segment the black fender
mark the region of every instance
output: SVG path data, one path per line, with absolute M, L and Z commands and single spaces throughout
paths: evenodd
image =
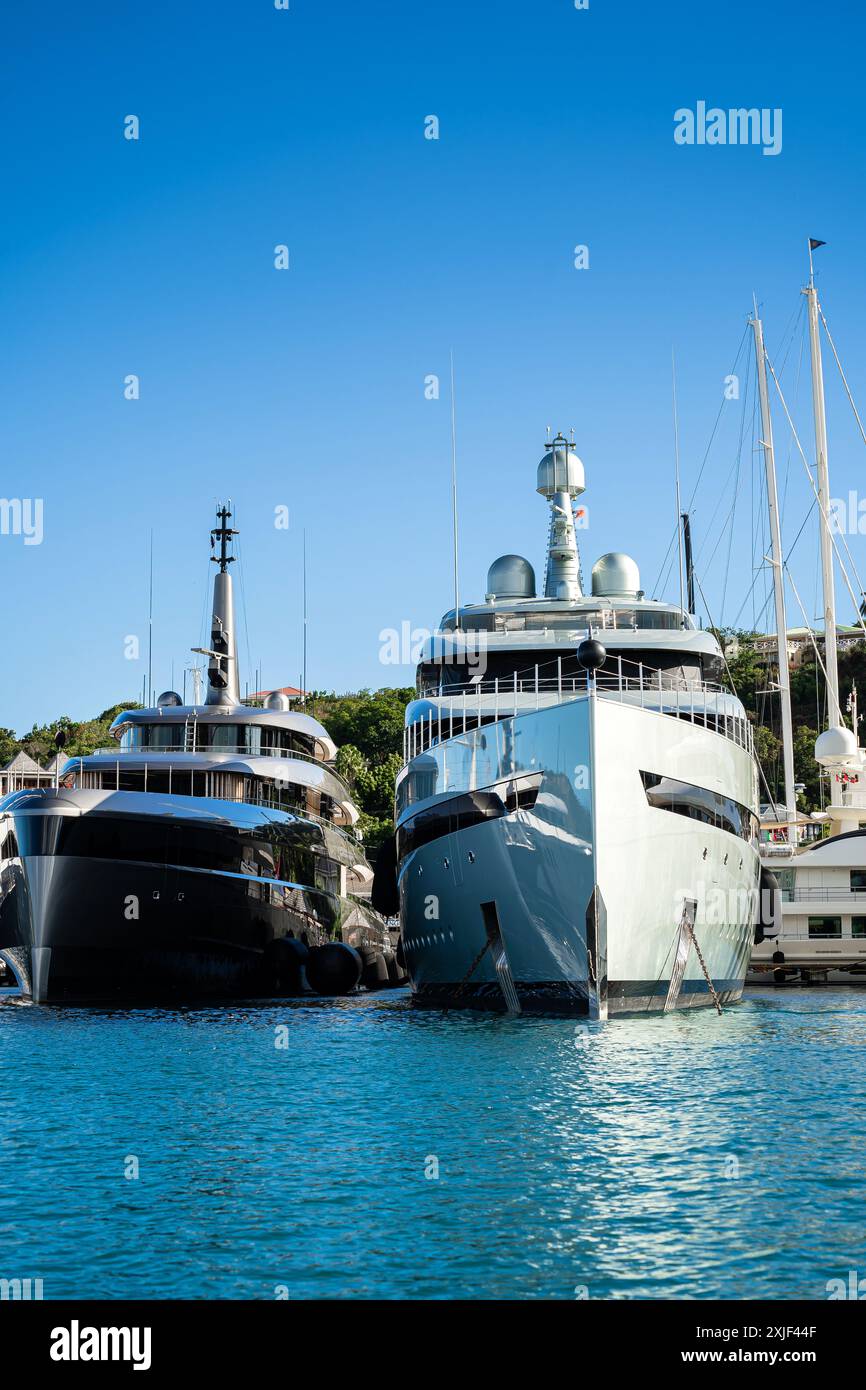
M 762 867 L 760 876 L 758 912 L 755 924 L 754 941 L 756 945 L 767 939 L 775 939 L 780 935 L 782 928 L 782 895 L 776 874 L 766 867 Z
M 384 917 L 393 917 L 399 913 L 399 894 L 397 880 L 397 846 L 395 833 L 386 840 L 378 849 L 374 869 L 374 878 L 371 893 L 371 904 L 374 910 Z

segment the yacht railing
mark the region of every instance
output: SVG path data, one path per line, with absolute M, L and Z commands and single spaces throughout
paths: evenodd
M 264 749 L 254 752 L 241 745 L 221 745 L 210 745 L 205 748 L 185 749 L 181 747 L 98 748 L 88 755 L 117 759 L 163 758 L 167 756 L 195 755 L 207 757 L 213 755 L 229 754 L 251 758 L 281 758 L 289 760 L 298 759 L 326 769 L 351 797 L 351 790 L 345 780 L 331 763 L 304 752 L 285 749 Z M 214 770 L 219 771 L 219 764 L 214 762 Z M 178 770 L 189 771 L 189 766 Z M 206 769 L 197 766 L 197 771 Z
M 829 902 L 860 903 L 866 905 L 866 889 L 853 889 L 849 887 L 834 888 L 830 887 L 812 887 L 781 889 L 782 897 L 784 902 L 825 903 Z
M 660 669 L 617 657 L 615 665 L 595 673 L 564 674 L 561 659 L 502 678 L 482 679 L 470 683 L 429 684 L 419 688 L 418 698 L 449 700 L 435 720 L 432 708 L 426 718 L 411 721 L 404 730 L 404 764 L 428 748 L 477 728 L 535 710 L 586 697 L 592 689 L 602 698 L 615 700 L 685 720 L 726 737 L 754 757 L 752 728 L 745 716 L 731 711 L 732 691 L 712 682 L 669 675 Z M 555 665 L 556 675 L 540 673 Z M 633 674 L 624 673 L 623 666 L 633 667 Z
M 158 789 L 168 794 L 202 796 L 213 799 L 283 811 L 327 826 L 360 842 L 360 835 L 353 826 L 340 823 L 299 806 L 282 803 L 260 793 L 247 792 L 242 796 L 221 796 L 209 786 L 206 779 L 213 773 L 219 776 L 237 776 L 245 779 L 242 773 L 223 772 L 218 764 L 212 768 L 187 766 L 175 768 L 175 773 L 185 779 L 189 778 L 190 791 L 179 791 L 172 787 L 172 763 L 168 762 L 168 784 Z M 76 777 L 76 787 L 85 790 L 128 790 L 121 786 L 121 775 L 128 776 L 130 769 L 124 766 L 125 755 L 114 753 L 114 779 L 107 779 L 105 774 L 110 769 L 84 764 L 86 755 L 73 759 L 73 765 L 65 769 L 59 783 L 60 787 L 67 785 L 67 778 Z M 157 774 L 164 779 L 167 767 L 157 760 L 153 765 L 136 757 L 137 765 L 133 771 L 142 774 L 141 786 L 134 789 L 148 792 L 148 773 Z M 90 788 L 82 783 L 87 776 L 101 777 L 99 787 Z M 195 777 L 205 778 L 205 793 L 195 791 Z M 346 786 L 347 800 L 352 801 L 351 791 Z M 104 754 L 110 750 L 98 750 Z
M 778 937 L 771 938 L 775 949 L 779 942 L 795 940 L 800 941 L 835 941 L 847 944 L 858 943 L 866 950 L 866 937 L 847 932 L 809 930 L 805 928 L 792 929 L 785 923 Z
M 157 756 L 191 754 L 203 755 L 232 754 L 255 757 L 298 759 L 327 767 L 329 771 L 333 771 L 333 766 L 324 759 L 300 750 L 264 747 L 253 750 L 244 745 L 213 744 L 204 747 L 186 748 L 180 745 L 174 746 L 155 746 L 147 745 L 124 747 L 105 747 L 95 749 L 92 754 L 86 756 L 107 756 L 113 758 L 131 756 Z

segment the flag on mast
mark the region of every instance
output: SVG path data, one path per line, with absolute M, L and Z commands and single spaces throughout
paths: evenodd
M 816 239 L 809 237 L 809 246 L 811 250 L 817 249 L 818 247 L 828 244 L 823 240 Z

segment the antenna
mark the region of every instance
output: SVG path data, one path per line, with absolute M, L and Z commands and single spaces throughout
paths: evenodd
M 151 528 L 150 536 L 149 585 L 148 647 L 147 705 L 152 704 L 152 648 L 153 626 L 153 532 Z
M 675 458 L 676 526 L 678 542 L 680 605 L 682 611 L 685 607 L 684 572 L 683 537 L 680 527 L 681 508 L 680 487 L 680 468 L 676 373 L 674 349 L 672 345 L 671 354 L 672 376 L 672 394 Z
M 459 630 L 459 597 L 458 518 L 457 473 L 456 448 L 456 427 L 453 347 L 450 351 L 450 395 L 451 437 L 451 481 L 452 505 L 454 598 L 455 606 L 455 630 Z
M 302 561 L 303 583 L 303 654 L 302 677 L 302 698 L 304 706 L 306 706 L 307 696 L 307 634 L 308 619 L 307 596 L 307 561 L 306 528 L 303 528 L 303 557 Z
M 228 555 L 227 548 L 231 537 L 239 534 L 237 530 L 232 529 L 227 526 L 227 521 L 231 518 L 232 512 L 224 505 L 216 510 L 217 519 L 221 524 L 211 530 L 211 548 L 215 549 L 215 540 L 219 539 L 220 545 L 219 555 L 211 555 L 211 561 L 218 564 L 220 573 L 225 573 L 229 564 L 235 562 L 235 557 Z

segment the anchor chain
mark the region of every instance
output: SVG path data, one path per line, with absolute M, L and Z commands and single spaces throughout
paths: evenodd
M 459 983 L 454 993 L 454 998 L 457 998 L 461 994 L 485 953 L 489 948 L 491 943 L 488 938 L 484 944 L 461 981 Z
M 694 931 L 691 921 L 687 919 L 687 924 L 691 939 L 697 955 L 705 978 L 719 1016 L 722 1016 L 722 1008 L 719 996 L 715 989 L 710 975 L 707 968 Z

